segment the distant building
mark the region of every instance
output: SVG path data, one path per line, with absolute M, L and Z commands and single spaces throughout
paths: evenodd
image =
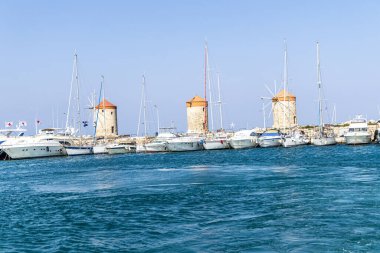
M 186 102 L 187 112 L 188 133 L 198 133 L 196 134 L 204 133 L 208 131 L 208 103 L 205 99 L 198 96 L 195 96 L 190 100 Z
M 289 128 L 297 125 L 296 104 L 296 97 L 289 92 L 283 89 L 276 95 L 272 99 L 273 124 L 273 128 L 281 129 L 282 128 Z
M 95 107 L 95 121 L 97 118 L 96 137 L 114 136 L 118 136 L 117 113 L 117 106 L 104 99 L 100 104 Z

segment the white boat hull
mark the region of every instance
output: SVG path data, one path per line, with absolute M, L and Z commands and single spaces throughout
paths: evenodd
M 108 152 L 108 154 L 123 154 L 128 153 L 128 150 L 124 147 L 114 147 L 110 148 L 107 148 Z
M 66 149 L 68 156 L 88 155 L 93 154 L 93 147 L 81 146 L 67 146 Z
M 108 152 L 105 145 L 103 146 L 104 145 L 100 145 L 98 146 L 93 146 L 93 153 L 96 154 L 107 154 Z
M 160 142 L 158 143 L 149 143 L 145 145 L 145 151 L 148 152 L 152 153 L 155 152 L 166 152 L 168 151 L 167 144 L 166 142 Z
M 257 140 L 255 139 L 250 138 L 248 139 L 230 139 L 229 141 L 229 145 L 234 149 L 238 149 L 253 148 L 258 146 Z
M 140 144 L 136 146 L 136 152 L 140 153 L 145 152 L 147 152 L 146 148 L 146 144 Z
M 108 154 L 120 154 L 131 153 L 136 152 L 136 147 L 135 147 L 131 145 L 115 145 L 117 146 L 113 146 L 107 147 Z
M 306 145 L 308 143 L 306 139 L 301 138 L 287 137 L 283 139 L 282 143 L 281 143 L 283 147 L 293 147 L 302 145 Z
M 346 144 L 351 145 L 369 144 L 371 141 L 371 137 L 368 133 L 368 135 L 359 135 L 345 136 Z
M 42 145 L 20 146 L 16 145 L 12 146 L 5 146 L 1 147 L 0 156 L 0 160 L 17 159 L 22 159 L 37 158 L 48 157 L 63 156 L 67 155 L 65 148 L 61 145 L 54 145 L 44 144 L 46 145 L 40 144 Z
M 227 141 L 228 140 L 222 139 L 218 140 L 206 140 L 203 144 L 204 149 L 209 150 L 227 149 L 229 148 L 229 145 Z
M 325 146 L 338 144 L 337 143 L 335 139 L 335 137 L 322 137 L 320 138 L 316 138 L 312 140 L 312 144 L 318 146 Z
M 282 145 L 282 139 L 280 138 L 272 138 L 260 139 L 259 137 L 259 143 L 260 147 L 266 148 L 267 147 L 277 147 Z
M 181 142 L 177 141 L 175 142 L 168 142 L 167 146 L 168 150 L 168 151 L 175 152 L 194 151 L 200 150 L 203 149 L 203 145 L 198 141 L 185 141 Z

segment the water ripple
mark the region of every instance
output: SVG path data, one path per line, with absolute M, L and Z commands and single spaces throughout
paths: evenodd
M 380 186 L 378 161 L 380 147 L 375 145 L 354 147 L 344 145 L 333 147 L 304 147 L 288 149 L 279 148 L 186 153 L 148 154 L 42 159 L 23 161 L 9 161 L 0 163 L 0 252 L 67 252 L 228 252 L 380 252 Z

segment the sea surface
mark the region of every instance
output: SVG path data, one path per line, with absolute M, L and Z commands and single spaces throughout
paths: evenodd
M 0 162 L 0 252 L 380 252 L 380 145 L 356 146 L 315 147 L 279 148 L 192 152 L 184 153 L 107 155 L 95 156 L 69 157 Z

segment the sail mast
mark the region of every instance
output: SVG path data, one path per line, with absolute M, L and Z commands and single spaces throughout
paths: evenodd
M 148 136 L 147 135 L 147 131 L 146 116 L 146 87 L 145 76 L 143 76 L 143 104 L 144 102 L 143 106 L 144 112 L 143 110 L 144 122 L 144 137 Z
M 78 126 L 78 130 L 80 137 L 80 146 L 82 143 L 81 124 L 81 120 L 80 103 L 80 87 L 78 73 L 78 64 L 77 55 L 75 52 L 75 76 L 77 88 L 77 114 L 78 120 L 77 122 Z
M 207 42 L 205 42 L 206 46 L 206 50 L 207 58 L 206 56 L 207 63 L 206 61 L 207 69 L 207 79 L 208 83 L 209 95 L 210 105 L 209 103 L 210 111 L 211 127 L 211 131 L 215 130 L 214 129 L 213 112 L 213 107 L 212 94 L 211 79 L 209 63 L 208 49 L 208 45 Z
M 72 75 L 70 85 L 70 91 L 69 96 L 68 107 L 66 117 L 66 127 L 65 125 L 66 130 L 65 130 L 68 134 L 69 126 L 70 114 L 71 104 L 73 88 L 74 79 L 75 71 L 75 66 L 76 52 L 74 55 L 74 62 L 72 71 Z
M 319 115 L 319 122 L 320 130 L 322 133 L 323 129 L 323 123 L 322 106 L 321 89 L 322 83 L 321 78 L 320 61 L 319 43 L 317 41 L 317 77 L 318 93 L 318 97 Z
M 284 56 L 284 77 L 283 83 L 284 81 L 284 88 L 283 101 L 285 104 L 286 99 L 287 95 L 286 97 L 288 82 L 288 76 L 287 59 L 287 43 L 285 39 L 284 42 L 285 49 Z M 283 106 L 283 129 L 285 132 L 286 111 L 286 109 L 288 109 L 289 109 L 289 104 L 288 102 L 287 108 L 285 107 L 287 106 Z
M 217 77 L 218 93 L 218 102 L 219 106 L 220 120 L 220 129 L 223 129 L 223 122 L 222 105 L 221 97 L 220 84 L 220 75 L 221 74 L 217 73 Z
M 207 44 L 205 44 L 205 54 L 204 71 L 204 97 L 205 101 L 204 110 L 204 132 L 206 135 L 207 131 L 207 112 L 208 108 L 207 103 L 207 60 L 208 62 L 207 56 L 208 58 L 207 51 Z
M 106 118 L 105 97 L 105 90 L 104 77 L 102 74 L 101 78 L 102 78 L 103 94 L 103 118 L 104 134 L 104 140 L 106 144 L 107 141 L 107 135 Z
M 96 143 L 96 133 L 98 125 L 99 115 L 100 106 L 99 106 L 97 110 L 96 111 L 96 117 L 94 133 L 94 146 Z M 100 105 L 101 101 L 102 95 L 103 83 L 103 79 L 102 77 L 100 88 L 98 103 Z M 94 109 L 96 109 L 95 103 L 93 103 L 94 105 Z

